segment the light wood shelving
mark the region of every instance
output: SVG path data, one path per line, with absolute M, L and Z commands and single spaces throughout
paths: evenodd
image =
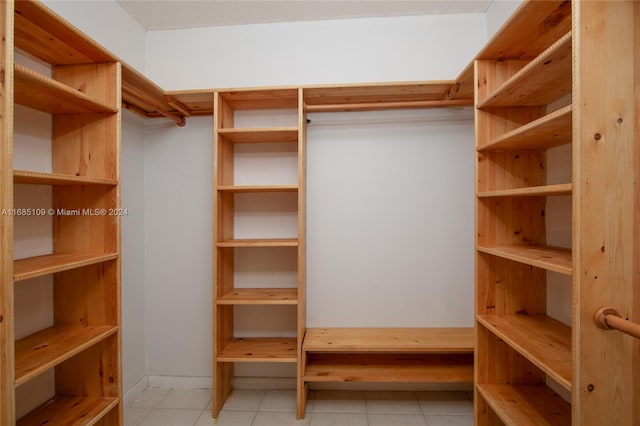
M 27 185 L 51 186 L 50 207 L 36 209 L 28 216 L 51 216 L 51 235 L 40 235 L 52 239 L 52 253 L 14 260 L 13 243 L 24 238 L 22 227 L 13 228 L 13 222 L 2 220 L 2 310 L 0 314 L 2 326 L 12 331 L 2 335 L 13 347 L 2 346 L 0 370 L 2 389 L 0 393 L 0 424 L 122 425 L 122 405 L 120 349 L 120 217 L 111 213 L 119 209 L 120 114 L 122 82 L 122 66 L 112 55 L 36 0 L 2 2 L 2 68 L 4 73 L 2 87 L 2 188 L 3 196 L 2 207 L 20 217 L 22 210 L 13 208 L 13 194 L 28 190 Z M 14 103 L 51 115 L 51 171 L 17 170 L 7 161 L 21 142 L 13 140 Z M 13 306 L 15 289 L 31 285 L 29 279 L 50 276 L 53 322 L 16 341 L 14 335 L 19 306 Z M 22 406 L 41 406 L 27 413 L 16 413 L 16 387 L 26 384 L 40 387 L 39 394 L 48 396 L 49 401 L 19 401 Z M 50 73 L 42 73 L 13 62 L 16 48 L 50 66 Z M 51 371 L 53 378 L 52 387 L 36 379 Z
M 472 328 L 309 328 L 306 332 L 303 348 L 303 364 L 302 379 L 305 384 L 320 382 L 367 382 L 390 383 L 406 382 L 411 383 L 470 383 L 473 379 L 473 361 L 474 345 Z M 306 401 L 300 401 L 298 408 L 298 417 L 304 417 Z
M 217 417 L 232 389 L 233 363 L 294 363 L 298 371 L 302 341 L 305 331 L 305 175 L 305 133 L 306 119 L 304 115 L 301 90 L 292 88 L 273 88 L 213 92 L 214 116 L 214 189 L 214 241 L 215 245 L 214 268 L 214 312 L 213 316 L 214 344 L 213 416 Z M 268 172 L 258 182 L 239 185 L 236 181 L 237 174 L 236 145 L 259 147 L 263 144 L 286 145 L 285 155 L 296 152 L 297 182 L 284 184 L 270 184 Z M 258 288 L 242 288 L 236 286 L 236 258 L 249 249 L 263 257 L 281 248 L 290 248 L 296 257 L 296 283 L 294 288 L 288 283 L 282 287 Z M 297 225 L 292 238 L 292 230 L 277 232 L 274 238 L 246 238 L 245 232 L 240 239 L 235 229 L 239 198 L 259 208 L 264 203 L 273 202 L 283 195 L 295 198 Z M 234 328 L 234 318 L 245 313 L 236 309 L 239 305 L 248 310 L 261 305 L 275 310 L 296 308 L 295 337 L 272 336 L 268 337 L 238 337 Z M 280 127 L 236 127 L 236 110 L 294 110 L 296 126 Z M 306 389 L 298 383 L 298 400 L 306 396 Z
M 458 79 L 476 84 L 476 292 L 475 425 L 567 425 L 632 424 L 638 398 L 637 377 L 630 366 L 638 363 L 640 355 L 632 350 L 632 341 L 619 342 L 615 336 L 597 330 L 593 317 L 599 306 L 626 306 L 626 317 L 637 316 L 637 299 L 631 274 L 620 264 L 620 257 L 639 259 L 630 221 L 625 221 L 637 207 L 637 190 L 631 184 L 638 172 L 638 163 L 616 161 L 637 151 L 638 103 L 633 94 L 639 83 L 631 70 L 639 69 L 638 22 L 640 6 L 637 2 L 525 1 Z M 551 272 L 572 277 L 571 320 L 558 321 L 547 302 L 554 296 L 547 293 L 562 283 Z M 559 206 L 547 201 L 556 196 L 570 198 L 571 229 L 547 231 L 547 209 Z M 571 144 L 571 164 L 546 163 L 552 149 Z M 570 171 L 571 182 L 546 184 L 549 165 Z M 571 248 L 553 247 L 546 240 L 571 232 Z M 636 122 L 623 129 L 612 123 L 622 124 L 635 117 Z M 550 176 L 568 175 L 564 170 L 550 170 Z M 633 114 L 623 114 L 634 103 Z M 613 198 L 614 187 L 622 191 Z

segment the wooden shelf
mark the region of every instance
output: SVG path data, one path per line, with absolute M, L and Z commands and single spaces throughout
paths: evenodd
M 224 186 L 218 186 L 217 190 L 222 192 L 239 193 L 257 193 L 280 192 L 298 192 L 298 185 L 280 185 L 258 186 L 238 186 L 226 185 Z
M 67 325 L 55 325 L 15 342 L 15 385 L 18 386 L 32 379 L 47 370 L 59 364 L 119 331 L 117 326 L 89 326 Z
M 569 32 L 509 79 L 492 94 L 478 103 L 477 108 L 516 106 L 538 106 L 545 105 L 571 92 L 572 86 L 572 71 L 571 32 Z
M 83 185 L 99 185 L 116 186 L 119 182 L 116 180 L 101 179 L 79 176 L 50 173 L 35 172 L 22 170 L 14 170 L 13 179 L 15 184 L 24 184 L 45 185 L 60 186 Z
M 571 426 L 571 406 L 558 395 L 544 385 L 511 385 L 489 384 L 477 384 L 477 391 L 506 426 L 541 426 L 545 425 L 556 426 Z
M 281 127 L 279 128 L 239 128 L 219 129 L 218 134 L 224 138 L 224 140 L 236 143 L 267 143 L 290 142 L 298 142 L 298 127 Z
M 501 197 L 542 196 L 548 196 L 571 195 L 573 185 L 570 183 L 560 184 L 523 188 L 520 188 L 480 192 L 476 195 L 480 198 Z
M 547 149 L 566 144 L 571 143 L 572 139 L 572 104 L 546 115 L 536 120 L 494 139 L 485 145 L 477 149 L 481 152 L 488 151 L 526 149 Z
M 297 289 L 293 288 L 245 288 L 241 289 L 234 289 L 218 298 L 216 303 L 220 305 L 296 305 L 298 302 L 298 296 Z
M 304 343 L 304 351 L 311 352 L 357 352 L 440 353 L 474 353 L 474 335 L 473 328 L 309 328 L 306 333 Z
M 21 259 L 14 261 L 14 281 L 20 281 L 55 273 L 117 259 L 119 254 L 111 253 L 92 253 L 88 254 L 80 253 L 65 253 L 63 254 L 53 254 Z
M 359 353 L 355 354 L 335 353 L 307 353 L 308 357 L 303 378 L 304 382 L 387 382 L 451 383 L 458 382 L 469 383 L 473 382 L 473 354 L 450 355 L 446 354 L 371 354 Z
M 298 108 L 298 89 L 291 87 L 259 88 L 235 89 L 221 89 L 219 92 L 223 99 L 230 105 L 233 110 L 243 110 L 250 109 L 254 110 L 261 109 L 293 109 Z
M 70 114 L 94 112 L 101 113 L 117 113 L 119 108 L 99 101 L 62 83 L 40 74 L 20 65 L 15 64 L 15 79 L 14 94 L 16 103 L 42 111 L 54 114 Z
M 297 363 L 297 338 L 239 338 L 233 340 L 223 348 L 216 358 L 217 362 L 287 362 Z
M 571 328 L 558 321 L 544 315 L 479 315 L 477 320 L 494 334 L 503 340 L 518 352 L 528 359 L 567 390 L 571 391 L 572 365 L 571 338 Z
M 70 397 L 56 396 L 21 419 L 17 422 L 17 426 L 65 425 L 66 426 L 90 426 L 96 424 L 111 410 L 116 407 L 119 401 L 118 398 L 96 397 Z
M 571 249 L 547 246 L 537 246 L 519 245 L 517 246 L 494 246 L 490 247 L 478 246 L 477 251 L 489 254 L 526 264 L 562 274 L 571 276 L 573 272 Z
M 294 238 L 295 239 L 237 239 L 221 241 L 217 243 L 217 247 L 298 247 L 298 240 Z

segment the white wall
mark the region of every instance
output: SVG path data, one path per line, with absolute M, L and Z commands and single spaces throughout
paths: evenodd
M 230 87 L 388 81 L 453 79 L 465 67 L 485 41 L 485 23 L 483 14 L 451 15 L 361 19 L 251 25 L 148 32 L 147 39 L 147 65 L 149 77 L 168 90 L 216 87 Z
M 368 113 L 314 114 L 308 137 L 308 301 L 310 325 L 416 326 L 473 325 L 473 125 L 468 112 L 431 110 Z M 272 24 L 151 32 L 147 36 L 147 74 L 165 89 L 179 89 L 381 81 L 453 79 L 482 46 L 486 32 L 484 15 L 463 15 Z M 149 372 L 157 385 L 187 383 L 167 376 L 188 376 L 187 382 L 208 386 L 211 372 L 211 315 L 212 127 L 211 119 L 190 118 L 185 129 L 161 122 L 149 123 L 146 146 L 147 250 Z M 244 335 L 271 329 L 287 333 L 290 314 L 266 315 L 254 310 L 254 328 L 243 320 L 236 329 Z M 291 376 L 294 369 L 238 365 L 237 376 Z
M 511 15 L 522 2 L 521 0 L 495 0 L 488 9 L 486 13 L 486 19 L 487 39 L 490 39 Z
M 144 167 L 145 162 L 144 135 L 145 121 L 125 109 L 122 114 L 121 139 L 121 207 L 128 209 L 128 215 L 122 217 L 122 237 L 121 241 L 122 263 L 122 300 L 123 388 L 125 392 L 147 375 L 146 307 L 147 299 L 145 269 L 145 225 L 146 221 Z M 117 56 L 143 73 L 145 66 L 145 30 L 113 0 L 90 1 L 72 1 L 44 0 L 45 4 Z

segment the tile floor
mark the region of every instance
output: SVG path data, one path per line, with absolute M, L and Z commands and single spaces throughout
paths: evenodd
M 190 390 L 147 388 L 124 410 L 124 426 L 199 426 L 216 424 L 220 426 L 287 426 L 291 425 L 318 426 L 473 426 L 473 406 L 471 394 L 466 392 L 411 392 L 357 391 L 310 391 L 305 420 L 295 420 L 295 390 L 234 390 L 220 413 L 217 423 L 211 418 L 211 390 L 200 389 Z

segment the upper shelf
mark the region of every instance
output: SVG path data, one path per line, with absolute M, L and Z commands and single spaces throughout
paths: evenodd
M 260 143 L 283 142 L 298 142 L 298 127 L 276 127 L 274 128 L 235 128 L 219 129 L 218 134 L 224 137 L 225 140 L 235 143 Z
M 571 92 L 572 84 L 572 37 L 570 31 L 509 79 L 494 92 L 478 102 L 477 108 L 511 106 L 535 106 L 546 105 L 559 98 Z
M 184 124 L 184 116 L 188 115 L 188 111 L 182 109 L 179 103 L 168 97 L 161 88 L 62 18 L 40 2 L 32 0 L 15 1 L 14 38 L 16 47 L 54 66 L 93 63 L 118 62 L 122 63 L 122 99 L 125 107 L 140 115 L 151 117 L 165 116 L 180 124 Z
M 474 61 L 481 59 L 534 59 L 566 33 L 571 30 L 571 1 L 563 0 L 535 1 L 524 1 L 484 47 L 459 75 L 457 79 L 458 87 L 455 95 L 462 97 L 473 97 L 474 89 Z
M 16 103 L 30 107 L 38 110 L 55 114 L 68 114 L 94 112 L 103 113 L 118 113 L 117 105 L 109 105 L 91 97 L 62 83 L 17 64 L 16 63 L 14 76 L 15 80 L 14 93 Z

